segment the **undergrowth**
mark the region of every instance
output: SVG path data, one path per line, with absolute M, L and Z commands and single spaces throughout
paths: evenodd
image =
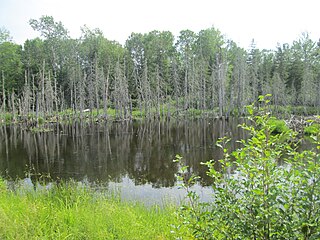
M 178 212 L 182 224 L 174 226 L 177 231 L 182 227 L 188 228 L 192 238 L 203 239 L 320 239 L 320 134 L 317 130 L 312 137 L 314 149 L 302 151 L 298 150 L 297 139 L 299 135 L 295 132 L 288 129 L 275 134 L 275 124 L 270 124 L 271 118 L 267 106 L 269 102 L 268 95 L 259 97 L 260 104 L 253 104 L 248 107 L 250 125 L 242 124 L 240 127 L 248 131 L 251 137 L 247 140 L 241 140 L 242 147 L 231 153 L 226 147 L 227 138 L 220 139 L 217 144 L 224 151 L 224 157 L 219 160 L 214 160 L 204 163 L 208 168 L 207 175 L 212 178 L 213 202 L 201 202 L 198 195 L 189 189 L 199 178 L 193 175 L 187 179 L 183 179 L 188 166 L 180 166 L 182 172 L 178 178 L 183 182 L 182 187 L 186 188 L 188 202 L 182 206 Z M 176 238 L 181 239 L 185 238 L 177 233 Z M 177 156 L 177 161 L 181 164 L 181 157 Z M 257 109 L 256 105 L 262 106 Z

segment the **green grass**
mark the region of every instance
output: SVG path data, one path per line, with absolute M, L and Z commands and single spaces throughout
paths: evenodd
M 293 114 L 294 115 L 302 116 L 309 115 L 315 115 L 319 114 L 319 109 L 318 107 L 306 106 L 293 106 L 289 105 L 283 106 L 269 105 L 271 111 L 272 109 L 272 112 L 277 114 L 278 115 L 285 115 L 285 116 L 289 115 L 289 116 Z
M 4 124 L 8 124 L 12 122 L 13 120 L 13 114 L 8 112 L 4 112 L 6 113 L 0 113 L 0 123 Z
M 272 126 L 273 128 L 272 133 L 281 133 L 285 132 L 289 130 L 289 128 L 286 124 L 284 120 L 280 120 L 273 117 L 272 117 L 268 120 L 267 124 Z
M 316 123 L 315 123 L 311 124 L 311 125 L 304 128 L 304 134 L 309 135 L 314 135 L 320 132 L 320 124 Z
M 161 208 L 158 206 L 147 207 L 140 203 L 122 201 L 117 197 L 107 194 L 95 191 L 91 189 L 72 182 L 54 187 L 50 190 L 34 191 L 34 189 L 13 191 L 7 189 L 6 183 L 0 179 L 0 239 L 174 239 L 170 231 L 173 224 L 177 224 L 177 219 L 174 213 L 176 209 L 172 206 L 168 206 Z

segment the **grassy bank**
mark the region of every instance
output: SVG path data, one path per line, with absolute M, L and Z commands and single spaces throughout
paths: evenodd
M 176 224 L 175 210 L 174 207 L 168 206 L 162 208 L 155 206 L 151 207 L 147 207 L 139 203 L 122 202 L 119 198 L 104 193 L 98 193 L 86 187 L 82 187 L 77 184 L 73 183 L 64 184 L 56 186 L 49 190 L 19 189 L 15 191 L 8 190 L 6 182 L 0 179 L 0 239 L 172 239 L 173 237 L 170 232 L 172 224 Z

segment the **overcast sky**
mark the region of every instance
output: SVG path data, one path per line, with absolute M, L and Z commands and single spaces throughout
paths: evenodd
M 123 44 L 132 32 L 145 33 L 154 30 L 168 30 L 177 36 L 180 30 L 190 29 L 196 32 L 213 26 L 217 28 L 228 38 L 233 40 L 242 47 L 247 48 L 254 37 L 258 48 L 274 49 L 278 43 L 290 43 L 294 40 L 298 39 L 302 32 L 308 32 L 313 40 L 318 40 L 320 36 L 320 0 L 314 0 L 197 0 L 193 1 L 189 0 L 85 0 L 0 0 L 0 27 L 4 27 L 9 30 L 15 43 L 23 44 L 25 40 L 37 37 L 39 33 L 33 31 L 28 22 L 31 18 L 38 19 L 43 15 L 49 15 L 54 17 L 55 21 L 61 21 L 65 27 L 69 30 L 71 37 L 76 38 L 80 36 L 80 27 L 85 24 L 90 28 L 100 28 L 108 40 L 115 40 Z

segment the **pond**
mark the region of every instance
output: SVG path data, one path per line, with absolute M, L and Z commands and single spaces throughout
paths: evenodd
M 95 123 L 51 124 L 51 132 L 32 132 L 21 126 L 4 126 L 0 128 L 0 174 L 9 179 L 24 178 L 29 174 L 40 174 L 44 176 L 50 175 L 50 179 L 73 179 L 77 181 L 83 181 L 104 183 L 111 188 L 119 188 L 123 198 L 144 200 L 153 202 L 162 200 L 166 198 L 182 198 L 184 194 L 183 190 L 178 190 L 177 181 L 175 175 L 179 169 L 178 164 L 173 162 L 176 154 L 182 155 L 184 163 L 190 166 L 190 172 L 202 176 L 202 181 L 194 187 L 205 199 L 211 189 L 207 187 L 211 181 L 205 176 L 206 168 L 199 163 L 212 159 L 216 160 L 222 158 L 222 151 L 215 146 L 216 139 L 226 135 L 234 139 L 230 144 L 231 149 L 235 149 L 239 143 L 235 141 L 245 137 L 245 132 L 237 125 L 244 120 L 233 118 L 226 119 L 172 119 L 168 121 L 135 121 Z

